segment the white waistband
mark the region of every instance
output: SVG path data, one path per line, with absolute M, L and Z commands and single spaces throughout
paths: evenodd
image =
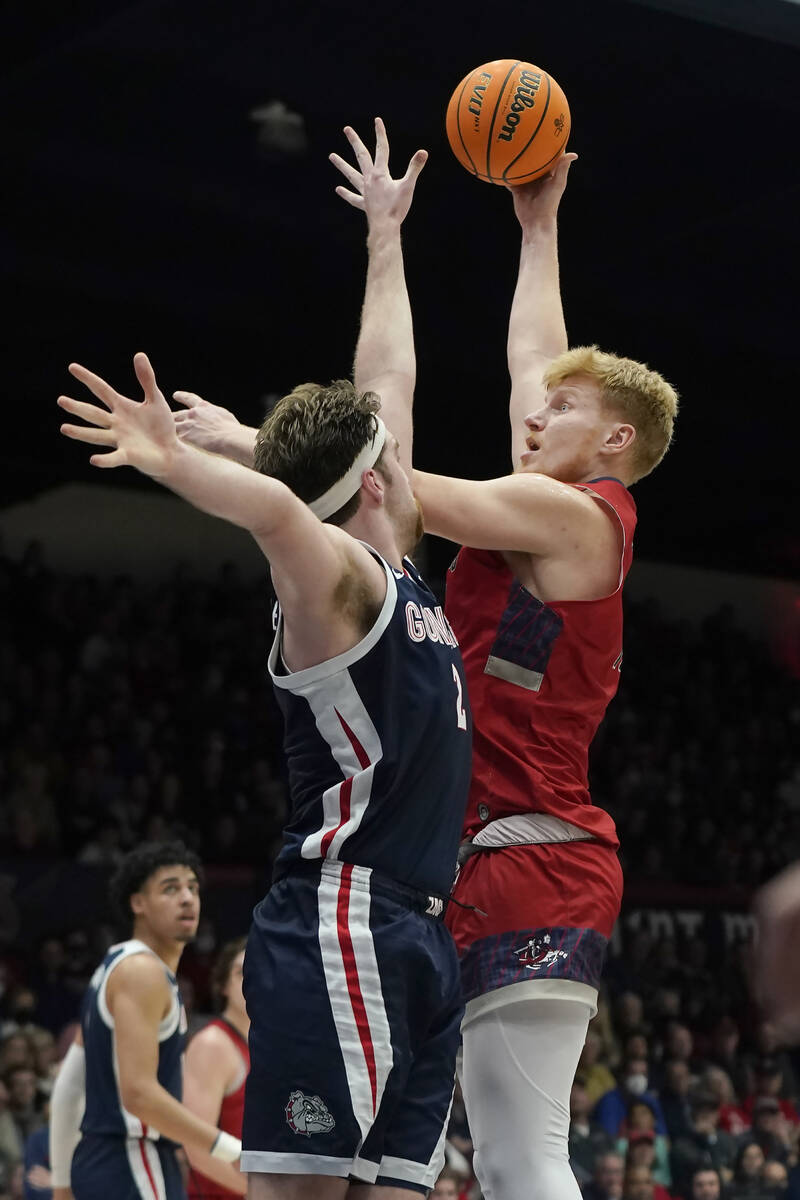
M 563 843 L 582 840 L 593 840 L 593 834 L 551 814 L 537 813 L 512 815 L 492 821 L 477 833 L 472 841 L 472 846 L 479 848 L 488 848 L 514 845 Z

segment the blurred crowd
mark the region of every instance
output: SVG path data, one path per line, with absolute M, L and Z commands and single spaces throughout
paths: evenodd
M 269 865 L 287 808 L 279 719 L 265 670 L 273 623 L 267 585 L 245 582 L 228 566 L 210 583 L 178 571 L 157 585 L 62 576 L 49 569 L 35 543 L 16 562 L 0 555 L 0 606 L 7 619 L 0 628 L 0 859 L 54 862 L 66 858 L 110 868 L 139 840 L 182 836 L 208 863 Z M 599 1015 L 591 1028 L 571 1097 L 571 1163 L 587 1200 L 755 1200 L 778 1196 L 800 1200 L 798 1081 L 791 1059 L 756 1015 L 746 943 L 711 947 L 702 936 L 661 936 L 628 927 L 614 945 Z M 799 853 L 800 770 L 793 754 L 800 730 L 796 685 L 721 611 L 698 627 L 669 621 L 651 603 L 628 606 L 621 689 L 595 742 L 592 765 L 593 793 L 618 820 L 628 881 L 754 886 Z M 115 933 L 103 923 L 27 943 L 7 902 L 8 878 L 0 873 L 0 1198 L 46 1197 L 46 1109 L 55 1068 L 72 1035 L 81 993 Z M 439 1200 L 477 1197 L 467 1118 L 457 1097 L 447 1145 L 448 1164 L 434 1194 Z M 182 986 L 195 1029 L 208 1009 L 208 975 L 215 951 L 216 931 L 206 920 L 182 964 Z
M 181 834 L 208 862 L 251 863 L 256 845 L 262 862 L 271 858 L 286 810 L 279 715 L 271 695 L 266 665 L 272 629 L 268 584 L 244 582 L 229 565 L 210 583 L 179 572 L 155 585 L 59 575 L 46 567 L 39 546 L 31 544 L 19 562 L 0 556 L 0 606 L 8 616 L 0 632 L 0 856 L 72 857 L 87 863 L 112 864 L 137 841 Z M 795 682 L 775 668 L 762 645 L 739 632 L 724 610 L 697 627 L 665 620 L 653 603 L 628 606 L 624 658 L 619 691 L 594 745 L 591 776 L 594 798 L 614 814 L 620 830 L 627 878 L 713 884 L 761 882 L 800 851 L 800 768 L 792 748 L 800 737 L 800 703 Z M 767 826 L 758 817 L 764 809 L 771 813 Z

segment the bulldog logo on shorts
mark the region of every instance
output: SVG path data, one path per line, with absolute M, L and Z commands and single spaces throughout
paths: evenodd
M 537 971 L 546 966 L 550 966 L 557 961 L 568 957 L 568 952 L 558 949 L 550 948 L 551 936 L 546 934 L 529 939 L 524 946 L 514 951 L 520 965 L 532 971 Z
M 296 1090 L 291 1093 L 285 1109 L 286 1120 L 293 1132 L 308 1137 L 315 1133 L 326 1133 L 335 1127 L 335 1121 L 327 1107 L 319 1096 L 307 1097 L 301 1090 Z

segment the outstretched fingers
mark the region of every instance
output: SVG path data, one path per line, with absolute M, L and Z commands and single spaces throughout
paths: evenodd
M 354 129 L 349 126 L 344 126 L 344 133 L 353 149 L 357 161 L 363 173 L 368 167 L 372 165 L 372 157 L 361 139 Z
M 364 211 L 365 205 L 363 196 L 359 194 L 351 192 L 343 186 L 339 185 L 335 189 L 336 194 L 352 206 Z
M 147 355 L 142 352 L 137 352 L 134 356 L 133 363 L 136 376 L 143 390 L 146 400 L 163 399 L 157 384 L 153 368 Z
M 363 192 L 363 177 L 361 173 L 348 163 L 341 156 L 336 153 L 329 154 L 329 160 L 344 176 L 348 181 L 359 193 Z
M 113 411 L 116 400 L 120 398 L 115 390 L 103 379 L 78 363 L 70 363 L 68 369 L 70 374 L 84 384 L 109 410 Z
M 73 415 L 102 428 L 109 428 L 112 420 L 110 413 L 106 409 L 81 401 L 76 400 L 66 396 L 59 396 L 57 402 L 60 407 Z
M 126 465 L 128 461 L 124 451 L 118 448 L 110 453 L 92 455 L 89 460 L 90 464 L 97 467 L 106 468 L 113 468 Z
M 82 426 L 67 424 L 62 424 L 60 430 L 62 434 L 72 439 L 93 445 L 117 447 L 117 438 L 111 430 L 99 428 L 92 426 Z
M 428 152 L 423 149 L 419 149 L 412 157 L 404 177 L 405 181 L 415 182 L 426 163 L 428 159 Z
M 185 391 L 174 391 L 172 397 L 175 401 L 189 409 L 196 407 L 204 399 L 197 394 Z M 188 414 L 180 413 L 175 416 L 184 416 Z
M 376 148 L 374 164 L 377 169 L 384 169 L 388 170 L 389 154 L 389 144 L 386 129 L 382 118 L 375 117 Z

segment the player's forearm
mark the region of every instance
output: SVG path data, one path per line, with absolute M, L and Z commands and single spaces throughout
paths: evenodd
M 50 1156 L 52 1180 L 55 1189 L 68 1189 L 70 1184 L 71 1164 L 74 1151 L 80 1139 L 80 1128 L 85 1105 L 85 1060 L 83 1047 L 73 1043 L 68 1050 L 52 1090 L 50 1109 Z
M 255 441 L 258 431 L 255 427 L 251 427 L 241 424 L 219 434 L 213 446 L 209 447 L 213 452 L 252 468 L 254 460 Z
M 122 1099 L 124 1108 L 144 1124 L 155 1129 L 164 1136 L 188 1148 L 192 1147 L 209 1154 L 219 1135 L 219 1130 L 213 1125 L 193 1113 L 169 1093 L 156 1080 L 147 1079 L 123 1088 Z
M 291 506 L 298 503 L 285 485 L 226 458 L 204 452 L 183 443 L 176 443 L 170 454 L 164 474 L 159 476 L 159 481 L 200 510 L 245 529 L 263 540 L 268 540 L 271 532 L 281 527 Z
M 556 222 L 554 218 L 523 231 L 518 278 L 510 316 L 507 347 L 509 372 L 513 381 L 538 366 L 542 359 L 549 361 L 567 349 L 568 343 L 560 292 Z
M 186 1150 L 191 1166 L 198 1172 L 207 1178 L 211 1179 L 236 1195 L 247 1195 L 247 1175 L 241 1172 L 237 1164 L 222 1162 L 216 1159 L 192 1146 L 187 1146 Z
M 363 309 L 355 357 L 354 375 L 356 388 L 360 391 L 379 385 L 380 379 L 389 376 L 401 377 L 406 381 L 410 408 L 416 376 L 416 364 L 411 310 L 405 277 L 399 224 L 385 223 L 368 234 L 369 257 Z

